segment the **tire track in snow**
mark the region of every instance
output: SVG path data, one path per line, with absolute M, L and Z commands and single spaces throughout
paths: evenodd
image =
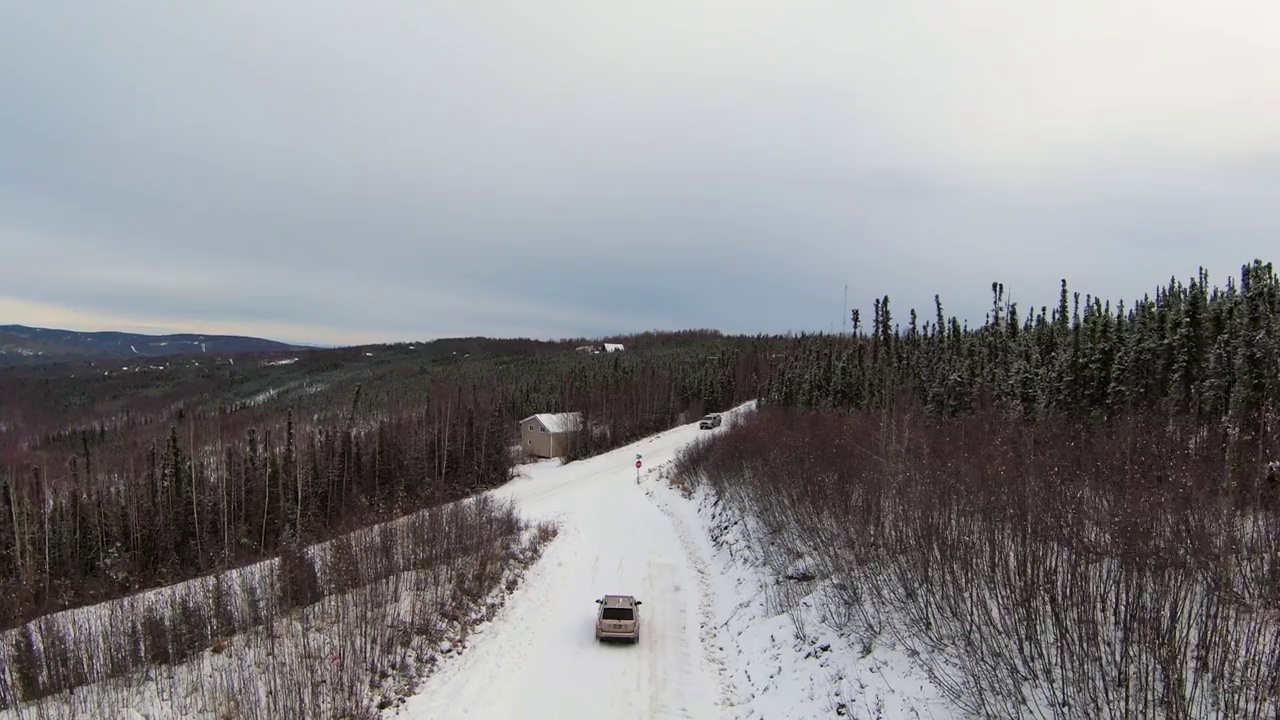
M 694 531 L 670 504 L 674 490 L 654 486 L 665 481 L 663 470 L 670 466 L 669 462 L 652 469 L 647 475 L 648 486 L 644 488 L 646 496 L 653 505 L 669 519 L 685 555 L 694 571 L 698 587 L 700 617 L 698 624 L 698 634 L 702 652 L 707 662 L 717 670 L 720 692 L 717 702 L 722 708 L 730 704 L 730 680 L 718 635 L 715 610 L 712 601 L 714 592 L 709 561 L 695 539 Z
M 683 604 L 675 602 L 660 602 L 649 610 L 651 622 L 656 624 L 664 631 L 656 634 L 659 639 L 652 644 L 653 655 L 650 659 L 651 672 L 656 681 L 650 687 L 651 717 L 688 719 L 693 717 L 689 709 L 689 691 L 686 680 L 694 668 L 689 632 L 690 621 Z M 649 594 L 660 599 L 679 597 L 683 589 L 676 564 L 659 560 L 650 560 L 651 581 Z

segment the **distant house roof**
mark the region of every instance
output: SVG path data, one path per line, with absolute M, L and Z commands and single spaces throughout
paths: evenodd
M 519 422 L 523 423 L 531 419 L 537 419 L 550 433 L 556 433 L 583 429 L 583 415 L 579 412 L 570 412 L 568 413 L 540 413 L 524 418 Z
M 612 352 L 622 350 L 625 348 L 622 344 L 614 343 L 604 343 L 604 347 L 606 352 Z

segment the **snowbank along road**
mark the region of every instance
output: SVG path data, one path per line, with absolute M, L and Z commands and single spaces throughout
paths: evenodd
M 722 678 L 714 651 L 703 640 L 708 601 L 700 585 L 697 568 L 706 561 L 687 540 L 689 528 L 675 527 L 682 520 L 659 511 L 636 482 L 635 454 L 642 454 L 645 472 L 673 459 L 678 450 L 701 435 L 722 430 L 700 430 L 694 422 L 596 457 L 562 466 L 555 459 L 525 466 L 521 477 L 491 493 L 498 498 L 513 497 L 529 519 L 555 519 L 561 531 L 498 616 L 470 641 L 470 647 L 440 667 L 395 715 L 415 720 L 465 718 L 577 719 L 722 718 Z M 641 639 L 637 645 L 601 643 L 594 638 L 595 600 L 607 593 L 634 594 L 641 602 Z

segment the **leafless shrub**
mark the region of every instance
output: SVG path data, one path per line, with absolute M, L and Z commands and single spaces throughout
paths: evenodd
M 697 438 L 678 452 L 672 463 L 673 473 L 674 478 L 694 480 L 700 477 L 700 470 L 706 466 L 713 453 L 714 438 L 703 436 Z
M 945 420 L 927 418 L 903 401 L 892 414 L 793 412 L 770 408 L 711 443 L 697 443 L 676 459 L 683 478 L 692 483 L 710 483 L 718 497 L 751 518 L 752 542 L 780 579 L 793 572 L 797 558 L 809 558 L 831 582 L 823 614 L 840 629 L 856 632 L 868 643 L 882 637 L 916 653 L 938 684 L 972 712 L 988 717 L 1107 718 L 1272 717 L 1280 703 L 1280 625 L 1266 617 L 1276 606 L 1280 520 L 1247 472 L 1224 467 L 1222 431 L 1166 418 L 1135 415 L 1109 425 L 1010 424 L 990 413 Z M 785 580 L 775 593 L 782 608 L 788 601 Z
M 238 586 L 243 598 L 246 610 L 245 627 L 256 627 L 264 625 L 268 621 L 269 610 L 257 585 L 252 582 L 252 578 L 243 575 L 238 578 Z
M 234 634 L 242 627 L 238 621 L 231 582 L 225 574 L 218 574 L 212 578 L 210 598 L 211 612 L 210 618 L 212 636 L 219 637 Z
M 150 605 L 145 611 L 141 620 L 143 647 L 145 648 L 144 655 L 147 664 L 160 665 L 170 664 L 173 660 L 173 655 L 170 643 L 171 630 L 160 610 Z
M 313 559 L 295 544 L 289 542 L 282 546 L 277 567 L 278 575 L 277 584 L 279 594 L 278 603 L 286 610 L 308 606 L 321 598 L 321 591 Z
M 145 664 L 142 631 L 138 623 L 132 620 L 120 622 L 118 614 L 109 625 L 122 629 L 110 641 L 105 652 L 107 665 L 106 678 L 120 677 Z
M 210 603 L 188 595 L 180 598 L 173 610 L 175 616 L 170 623 L 173 630 L 172 634 L 176 660 L 181 661 L 199 653 L 211 645 L 211 634 L 208 620 L 210 613 Z
M 360 568 L 350 536 L 344 536 L 335 540 L 332 544 L 329 557 L 328 580 L 328 589 L 330 594 L 345 592 L 361 585 Z
M 15 703 L 19 700 L 38 700 L 48 695 L 43 682 L 41 669 L 42 663 L 32 624 L 27 624 L 14 636 L 14 646 L 10 652 L 8 666 L 12 671 L 12 676 L 6 676 L 4 697 L 8 698 L 10 703 Z
M 559 528 L 555 523 L 549 522 L 544 522 L 537 525 L 535 531 L 534 542 L 532 546 L 532 550 L 540 553 L 544 547 L 558 536 Z

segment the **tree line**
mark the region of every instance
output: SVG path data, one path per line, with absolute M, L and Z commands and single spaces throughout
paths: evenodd
M 989 406 L 1021 419 L 1076 418 L 1111 420 L 1136 410 L 1187 416 L 1228 429 L 1243 458 L 1255 462 L 1267 456 L 1260 444 L 1280 432 L 1280 284 L 1273 265 L 1255 259 L 1221 287 L 1212 286 L 1204 269 L 1186 283 L 1175 278 L 1129 305 L 1069 291 L 1065 278 L 1060 285 L 1058 306 L 1022 313 L 999 282 L 992 285 L 992 305 L 982 325 L 973 329 L 944 313 L 941 297 L 935 296 L 934 318 L 923 321 L 912 308 L 904 329 L 894 317 L 888 295 L 875 299 L 871 327 L 862 326 L 857 310 L 852 313 L 853 336 L 814 335 L 794 339 L 764 382 L 761 400 L 791 408 L 878 409 L 890 408 L 902 387 L 912 391 L 935 416 L 955 416 Z

